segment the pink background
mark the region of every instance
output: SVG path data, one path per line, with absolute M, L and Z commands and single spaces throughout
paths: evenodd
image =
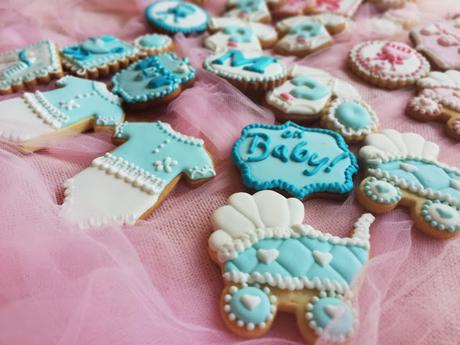
M 223 285 L 218 267 L 207 256 L 207 240 L 211 231 L 209 219 L 214 209 L 222 205 L 231 193 L 245 190 L 237 171 L 230 162 L 229 151 L 244 125 L 254 122 L 273 122 L 272 114 L 225 82 L 199 69 L 197 83 L 167 107 L 146 112 L 142 118 L 167 120 L 177 130 L 204 138 L 217 163 L 218 177 L 196 190 L 182 182 L 150 219 L 133 227 L 104 229 L 84 232 L 63 223 L 58 216 L 63 197 L 63 182 L 86 167 L 96 157 L 113 148 L 107 135 L 88 133 L 57 143 L 35 154 L 24 156 L 5 145 L 0 145 L 0 344 L 66 344 L 108 344 L 296 344 L 302 341 L 291 315 L 279 314 L 271 331 L 263 338 L 256 340 L 242 340 L 226 330 L 219 314 L 218 301 Z M 353 339 L 353 344 L 437 344 L 458 344 L 460 337 L 460 272 L 456 265 L 460 262 L 460 239 L 443 242 L 430 239 L 415 230 L 405 209 L 398 209 L 389 214 L 378 216 L 372 231 L 372 258 L 367 266 L 356 302 L 360 317 L 360 326 Z M 128 40 L 149 31 L 142 14 L 147 1 L 1 0 L 0 5 L 0 49 L 5 50 L 48 38 L 63 46 L 100 34 L 112 34 Z M 417 132 L 442 146 L 440 160 L 460 167 L 460 144 L 445 137 L 440 123 L 419 123 L 405 116 L 403 110 L 409 98 L 415 94 L 412 88 L 396 91 L 384 91 L 364 84 L 345 70 L 346 54 L 354 43 L 365 39 L 383 37 L 382 29 L 374 29 L 370 19 L 380 15 L 371 5 L 361 6 L 354 25 L 332 48 L 318 55 L 305 58 L 300 63 L 322 68 L 354 84 L 378 113 L 383 127 Z M 363 211 L 352 194 L 345 202 L 322 200 L 307 200 L 305 220 L 316 227 L 341 236 L 347 235 L 351 225 Z M 422 21 L 444 18 L 447 14 L 460 13 L 460 1 L 419 0 Z M 180 53 L 185 53 L 198 69 L 207 53 L 201 46 L 203 36 L 187 39 L 178 35 L 176 42 Z M 222 9 L 222 1 L 212 1 L 207 5 L 215 14 Z M 392 38 L 407 41 L 407 32 Z

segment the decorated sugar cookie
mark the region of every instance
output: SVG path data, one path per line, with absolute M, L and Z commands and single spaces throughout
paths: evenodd
M 111 152 L 94 160 L 91 166 L 65 182 L 65 198 L 62 211 L 63 217 L 72 223 L 79 224 L 82 228 L 116 224 L 132 224 L 139 219 L 146 219 L 160 204 L 172 190 L 183 175 L 194 186 L 204 183 L 215 175 L 212 159 L 206 150 L 202 140 L 184 135 L 173 130 L 169 124 L 161 122 L 145 123 L 124 123 L 118 127 L 114 135 L 114 142 L 121 145 Z
M 438 69 L 444 70 L 455 69 L 460 70 L 460 18 L 456 18 L 456 19 L 439 22 L 426 25 L 426 24 L 418 26 L 411 31 L 410 36 L 417 50 L 424 54 Z
M 460 71 L 452 70 L 444 72 L 432 72 L 426 77 L 418 80 L 417 85 L 420 90 L 418 96 L 411 99 L 407 106 L 406 111 L 407 114 L 421 121 L 441 121 L 446 123 L 446 129 L 448 134 L 455 139 L 460 140 Z
M 287 199 L 274 191 L 264 190 L 254 194 L 236 193 L 229 197 L 228 204 L 216 210 L 213 215 L 212 220 L 214 231 L 209 239 L 209 251 L 212 258 L 221 268 L 225 285 L 220 302 L 221 314 L 226 325 L 232 332 L 243 337 L 254 338 L 266 334 L 270 329 L 279 311 L 294 313 L 299 330 L 306 341 L 313 344 L 320 335 L 324 339 L 341 342 L 347 340 L 357 326 L 357 315 L 351 303 L 353 292 L 351 286 L 357 279 L 369 257 L 369 229 L 375 218 L 370 214 L 363 214 L 355 224 L 350 238 L 343 238 L 330 235 L 303 223 L 304 215 L 304 206 L 299 200 L 292 198 Z
M 271 89 L 284 82 L 287 75 L 287 67 L 282 61 L 270 55 L 266 55 L 262 52 L 258 51 L 242 51 L 238 49 L 232 49 L 227 51 L 209 55 L 203 65 L 208 71 L 228 80 L 237 87 L 243 90 L 263 91 Z
M 174 53 L 169 52 L 157 55 L 138 61 L 127 68 L 117 73 L 112 79 L 113 87 L 112 92 L 120 96 L 131 107 L 145 108 L 151 105 L 164 103 L 170 101 L 176 97 L 187 87 L 193 84 L 196 72 L 189 62 L 188 58 L 180 58 Z
M 413 3 L 416 1 L 414 0 L 369 0 L 369 2 L 373 4 L 382 9 L 388 9 L 401 8 L 405 6 L 406 4 Z
M 288 17 L 299 16 L 303 14 L 310 14 L 315 12 L 317 0 L 285 0 L 282 5 L 278 6 L 272 13 L 275 18 L 284 18 Z
M 321 13 L 323 12 L 339 14 L 349 17 L 353 16 L 359 7 L 363 0 L 316 0 L 316 4 L 315 11 L 317 13 Z
M 357 75 L 368 82 L 383 88 L 394 89 L 414 84 L 418 79 L 427 75 L 430 70 L 430 66 L 427 60 L 420 54 L 404 43 L 387 41 L 368 41 L 357 44 L 351 51 L 348 60 L 348 64 L 352 71 Z
M 204 32 L 207 28 L 210 17 L 206 11 L 200 7 L 191 3 L 179 0 L 162 0 L 151 3 L 145 10 L 145 16 L 148 22 L 158 30 L 166 33 L 173 34 L 177 33 L 190 34 Z
M 281 21 L 276 24 L 277 29 L 283 37 L 276 44 L 274 48 L 275 52 L 284 55 L 289 55 L 304 56 L 328 47 L 333 44 L 333 39 L 331 35 L 341 32 L 346 28 L 347 19 L 343 16 L 332 14 L 321 14 L 312 16 L 298 16 L 289 18 Z
M 147 34 L 141 36 L 137 38 L 134 42 L 135 47 L 144 53 L 150 56 L 155 55 L 168 51 L 172 51 L 174 47 L 173 41 L 169 36 L 160 34 Z
M 350 152 L 343 138 L 335 132 L 323 129 L 302 127 L 291 122 L 280 125 L 251 124 L 244 128 L 240 137 L 233 147 L 232 152 L 233 161 L 241 171 L 244 184 L 253 190 L 280 189 L 301 200 L 319 193 L 334 193 L 343 195 L 351 191 L 353 187 L 353 175 L 358 171 L 358 167 L 355 156 Z
M 269 23 L 271 20 L 271 15 L 265 0 L 237 0 L 228 2 L 227 5 L 230 9 L 223 16 L 230 17 L 239 18 L 248 21 L 261 22 L 265 22 Z
M 139 50 L 131 44 L 124 42 L 113 36 L 109 35 L 105 35 L 94 38 L 90 38 L 80 43 L 68 47 L 61 50 L 63 66 L 72 73 L 80 77 L 96 79 L 116 71 L 126 66 L 137 59 L 139 54 Z
M 51 79 L 55 79 L 61 77 L 63 73 L 58 51 L 56 45 L 50 41 L 42 41 L 35 44 L 23 48 L 2 52 L 0 54 L 0 95 L 9 94 L 31 88 L 40 83 L 48 83 Z
M 449 239 L 460 233 L 460 169 L 440 163 L 437 159 L 439 152 L 439 147 L 435 144 L 414 133 L 401 133 L 394 130 L 386 130 L 369 135 L 366 139 L 366 145 L 360 151 L 360 157 L 365 164 L 367 176 L 359 185 L 358 199 L 363 206 L 375 213 L 384 213 L 390 211 L 400 204 L 409 207 L 411 215 L 417 228 L 429 235 L 439 239 Z
M 45 92 L 25 93 L 20 97 L 10 99 L 0 102 L 0 140 L 9 142 L 25 152 L 35 151 L 45 146 L 49 141 L 82 132 L 93 128 L 97 130 L 112 129 L 123 121 L 124 116 L 120 99 L 108 91 L 104 83 L 70 76 L 66 76 L 56 82 L 57 89 Z
M 221 18 L 212 18 L 209 26 L 211 31 L 218 31 L 206 38 L 204 42 L 205 47 L 214 51 L 223 51 L 229 49 L 237 49 L 249 51 L 263 50 L 261 48 L 269 48 L 277 41 L 278 37 L 277 31 L 270 25 L 256 22 L 248 22 L 237 18 L 221 17 Z

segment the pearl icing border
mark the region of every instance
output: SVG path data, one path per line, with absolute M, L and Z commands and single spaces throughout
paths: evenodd
M 459 223 L 454 226 L 449 226 L 446 228 L 445 224 L 440 224 L 438 221 L 434 220 L 430 214 L 429 209 L 432 205 L 437 204 L 441 204 L 449 206 L 455 209 L 458 214 L 460 215 L 460 209 L 447 203 L 442 202 L 438 200 L 426 200 L 422 207 L 421 214 L 421 215 L 425 221 L 431 225 L 432 227 L 436 228 L 441 231 L 456 232 L 460 231 L 460 223 Z
M 400 201 L 401 197 L 400 189 L 394 186 L 391 182 L 386 180 L 387 179 L 378 179 L 374 177 L 370 177 L 365 183 L 363 189 L 368 198 L 375 202 L 386 204 L 392 204 Z M 372 189 L 371 183 L 372 184 L 376 182 L 377 181 L 382 181 L 387 183 L 391 185 L 395 190 L 396 191 L 396 195 L 390 198 L 385 198 L 381 196 L 378 196 Z

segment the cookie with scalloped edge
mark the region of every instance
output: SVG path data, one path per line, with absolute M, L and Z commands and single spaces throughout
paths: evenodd
M 460 140 L 460 71 L 453 70 L 449 70 L 445 72 L 431 72 L 428 76 L 417 81 L 417 86 L 419 90 L 418 95 L 410 100 L 406 108 L 406 113 L 410 116 L 421 121 L 440 121 L 445 123 L 446 131 L 453 139 Z
M 161 34 L 146 34 L 136 38 L 133 43 L 136 48 L 140 50 L 144 55 L 151 56 L 170 51 L 174 51 L 174 45 L 173 41 L 169 36 Z
M 245 193 L 236 193 L 230 196 L 227 204 L 217 209 L 212 216 L 213 231 L 208 242 L 208 250 L 211 257 L 220 267 L 224 282 L 224 287 L 220 300 L 221 316 L 229 330 L 243 338 L 257 338 L 267 334 L 275 321 L 278 313 L 283 312 L 294 314 L 298 330 L 308 343 L 314 344 L 319 337 L 334 342 L 343 342 L 348 340 L 357 327 L 358 319 L 352 304 L 352 299 L 358 278 L 369 258 L 370 242 L 369 229 L 375 218 L 370 214 L 363 214 L 355 223 L 350 237 L 337 237 L 316 229 L 304 222 L 304 205 L 298 199 L 285 197 L 271 190 L 263 190 L 252 195 Z
M 0 53 L 0 96 L 33 88 L 39 84 L 48 84 L 52 79 L 56 79 L 62 77 L 63 73 L 62 67 L 57 46 L 53 42 L 46 40 L 22 48 L 6 51 Z
M 439 146 L 414 133 L 401 133 L 391 129 L 368 135 L 364 146 L 360 149 L 359 156 L 363 163 L 367 177 L 360 183 L 357 195 L 362 206 L 374 213 L 387 213 L 399 205 L 408 207 L 416 227 L 428 235 L 438 239 L 450 239 L 460 234 L 460 169 L 438 162 Z
M 282 37 L 275 45 L 274 50 L 276 53 L 284 55 L 294 55 L 300 57 L 319 51 L 331 46 L 334 41 L 332 36 L 345 30 L 348 21 L 344 16 L 328 13 L 309 16 L 301 16 L 291 17 L 278 22 L 276 28 Z

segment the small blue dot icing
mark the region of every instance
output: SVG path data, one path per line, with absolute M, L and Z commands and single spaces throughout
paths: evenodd
M 356 130 L 365 128 L 369 127 L 372 123 L 372 119 L 367 109 L 360 104 L 352 101 L 345 101 L 338 106 L 335 112 L 336 119 L 345 126 Z
M 334 297 L 323 297 L 314 303 L 312 312 L 314 320 L 319 328 L 326 329 L 331 324 L 330 328 L 329 328 L 327 333 L 336 337 L 349 335 L 353 330 L 355 317 L 351 307 L 340 298 Z M 335 318 L 335 312 L 337 316 Z
M 242 67 L 243 70 L 245 70 L 258 73 L 263 74 L 268 66 L 274 63 L 278 62 L 278 59 L 268 55 L 262 55 L 255 58 L 246 58 L 241 50 L 229 50 L 228 52 L 216 59 L 211 62 L 212 64 L 223 65 L 229 58 L 231 61 L 230 65 L 233 67 Z
M 167 36 L 156 34 L 149 34 L 142 36 L 139 40 L 139 45 L 146 48 L 150 48 L 152 49 L 156 48 L 160 48 L 166 45 L 168 41 L 169 41 Z
M 163 97 L 175 91 L 183 84 L 195 78 L 195 70 L 189 63 L 188 58 L 181 58 L 173 53 L 164 53 L 141 60 L 131 65 L 127 68 L 117 73 L 112 79 L 113 87 L 112 92 L 122 97 L 125 102 L 130 103 L 142 103 L 154 99 Z
M 270 313 L 270 309 L 271 305 L 268 296 L 260 289 L 255 287 L 247 286 L 243 287 L 234 293 L 230 302 L 231 312 L 235 314 L 238 319 L 243 321 L 246 323 L 250 323 L 259 324 L 265 322 L 267 318 Z M 244 301 L 245 296 L 250 298 L 255 297 L 257 300 L 252 310 Z
M 223 28 L 222 32 L 230 36 L 228 40 L 232 42 L 243 43 L 249 43 L 253 41 L 256 36 L 253 29 L 251 27 L 247 26 L 229 26 L 224 28 Z
M 288 192 L 296 198 L 302 199 L 313 193 L 323 192 L 346 193 L 352 190 L 353 186 L 352 176 L 358 171 L 358 165 L 355 157 L 349 150 L 342 136 L 335 132 L 329 130 L 313 128 L 304 128 L 289 121 L 282 125 L 251 124 L 243 129 L 241 137 L 234 145 L 232 152 L 232 158 L 241 171 L 244 184 L 256 190 L 275 189 L 280 189 Z
M 297 87 L 291 90 L 290 94 L 295 97 L 304 99 L 309 100 L 317 100 L 325 97 L 330 94 L 329 88 L 325 85 L 315 79 L 304 76 L 299 76 L 294 78 L 290 82 Z
M 122 41 L 113 36 L 108 35 L 105 35 L 94 38 L 90 38 L 78 44 L 62 49 L 61 52 L 66 62 L 77 68 L 86 69 L 96 68 L 115 61 L 138 54 L 138 49 L 132 45 Z
M 157 1 L 149 5 L 145 10 L 145 17 L 149 23 L 165 31 L 172 33 L 176 33 L 180 32 L 186 34 L 201 32 L 207 29 L 210 18 L 207 12 L 201 8 L 193 4 L 177 0 L 164 0 L 160 1 Z
M 293 34 L 304 38 L 310 38 L 318 36 L 322 34 L 324 30 L 324 26 L 322 24 L 316 23 L 308 23 L 304 24 L 300 24 L 293 27 L 289 32 L 289 34 Z

